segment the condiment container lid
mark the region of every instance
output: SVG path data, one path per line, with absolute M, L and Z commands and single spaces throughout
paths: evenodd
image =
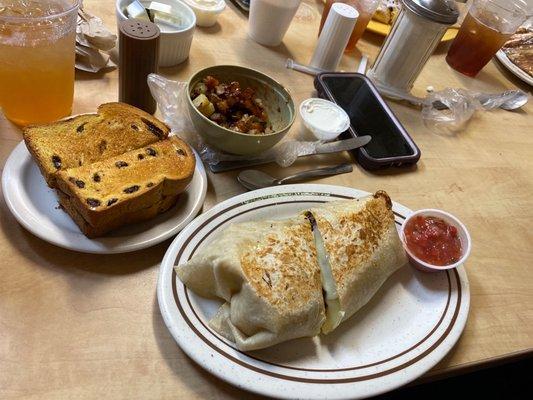
M 420 16 L 436 22 L 438 23 L 451 25 L 457 22 L 459 15 L 458 9 L 453 0 L 402 0 L 403 6 L 407 8 L 414 13 Z

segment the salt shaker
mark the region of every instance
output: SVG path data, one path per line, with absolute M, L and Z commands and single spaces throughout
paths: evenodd
M 384 93 L 409 92 L 419 74 L 450 25 L 456 23 L 459 13 L 453 0 L 401 0 L 402 8 L 373 66 L 367 74 Z
M 119 101 L 132 105 L 145 111 L 152 114 L 156 111 L 156 103 L 151 94 L 147 82 L 147 76 L 151 73 L 157 73 L 159 53 L 160 30 L 154 23 L 147 21 L 135 19 L 128 19 L 121 22 L 119 26 Z
M 314 53 L 310 62 L 310 66 L 328 71 L 335 71 L 341 59 L 351 34 L 352 33 L 359 14 L 356 9 L 346 4 L 337 2 L 333 4 L 328 15 L 318 40 Z

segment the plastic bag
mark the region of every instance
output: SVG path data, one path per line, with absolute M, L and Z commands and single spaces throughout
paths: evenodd
M 447 88 L 438 92 L 428 91 L 428 96 L 423 101 L 422 117 L 426 125 L 430 128 L 440 133 L 454 133 L 463 129 L 472 117 L 476 110 L 483 110 L 488 111 L 499 108 L 505 103 L 512 99 L 516 98 L 517 90 L 509 90 L 501 93 L 491 94 L 458 89 Z
M 216 164 L 221 161 L 273 160 L 283 167 L 293 164 L 299 155 L 313 150 L 320 141 L 307 141 L 285 140 L 274 147 L 258 155 L 248 155 L 244 156 L 225 153 L 207 145 L 196 131 L 189 115 L 186 82 L 173 81 L 156 74 L 149 74 L 147 79 L 150 90 L 158 105 L 164 121 L 170 127 L 172 132 L 180 136 L 196 149 L 203 161 L 209 164 Z
M 471 118 L 475 111 L 483 108 L 480 102 L 475 98 L 475 93 L 460 89 L 447 88 L 441 91 L 435 92 L 430 92 L 427 97 L 422 110 L 422 117 L 426 126 L 439 133 L 443 133 L 450 134 L 455 133 L 463 129 Z M 439 109 L 442 107 L 436 107 L 438 101 L 449 108 Z

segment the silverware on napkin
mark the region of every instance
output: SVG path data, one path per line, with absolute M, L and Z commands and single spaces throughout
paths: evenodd
M 306 146 L 302 146 L 296 157 L 300 157 L 321 154 L 333 153 L 352 150 L 363 146 L 369 143 L 372 138 L 368 135 L 364 136 L 324 143 L 319 143 L 308 148 Z M 273 152 L 265 156 L 254 159 L 246 159 L 235 161 L 220 161 L 217 163 L 208 163 L 209 167 L 212 172 L 216 173 L 247 167 L 265 164 L 276 161 L 276 154 Z

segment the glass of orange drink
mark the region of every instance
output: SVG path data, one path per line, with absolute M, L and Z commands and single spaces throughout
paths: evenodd
M 75 40 L 78 7 L 81 0 L 1 0 L 0 5 L 0 107 L 7 118 L 19 126 L 50 122 L 69 115 L 72 109 L 74 85 Z

